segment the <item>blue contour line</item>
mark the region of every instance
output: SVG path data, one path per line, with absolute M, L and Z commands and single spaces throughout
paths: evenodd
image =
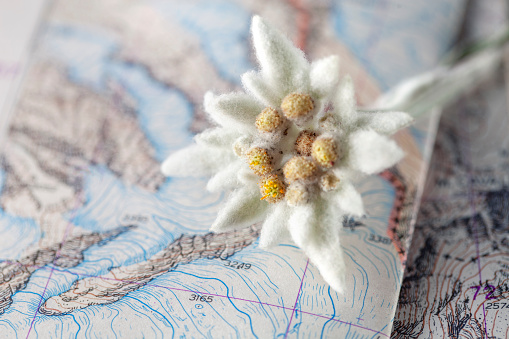
M 269 255 L 278 257 L 280 259 L 285 262 L 294 273 L 298 280 L 300 277 L 296 272 L 292 265 L 290 265 L 288 261 L 281 256 L 272 252 L 268 251 L 264 251 Z M 300 250 L 297 246 L 293 245 L 281 244 L 277 246 L 280 246 L 289 247 Z M 260 247 L 256 247 L 256 249 L 260 250 L 262 250 L 258 248 Z
M 148 300 L 151 299 L 155 299 L 156 302 L 160 305 L 162 309 L 166 311 L 166 310 L 160 299 L 155 296 L 157 295 L 150 293 L 143 293 L 149 291 L 143 291 L 145 292 L 140 291 L 140 297 L 141 297 Z M 173 338 L 175 335 L 175 328 L 173 324 L 170 322 L 174 321 L 173 317 L 167 311 L 169 318 L 164 317 L 171 327 L 173 331 Z M 150 287 L 150 288 L 156 290 L 154 291 L 163 292 L 159 289 L 158 289 L 154 286 L 147 286 L 147 288 Z M 130 297 L 136 299 L 138 299 L 131 295 Z M 151 307 L 149 306 L 147 305 L 147 307 Z
M 209 280 L 214 280 L 219 282 L 225 286 L 226 290 L 226 296 L 225 296 L 236 310 L 241 313 L 246 315 L 249 319 L 249 322 L 252 334 L 256 337 L 258 336 L 254 333 L 254 330 L 252 324 L 252 320 L 250 316 L 246 313 L 237 308 L 228 294 L 229 294 L 229 289 L 226 283 L 225 283 L 221 280 L 217 278 L 211 278 L 203 277 L 182 271 L 174 270 L 171 272 L 183 274 L 195 277 L 195 278 Z M 208 292 L 197 292 L 203 294 L 208 294 Z
M 259 296 L 258 295 L 251 287 L 242 276 L 239 272 L 238 269 L 236 269 L 229 267 L 225 267 L 228 271 L 233 272 L 240 278 L 251 291 L 260 305 L 261 305 L 261 308 L 268 318 L 270 319 L 275 331 L 276 331 L 275 325 L 270 316 L 265 308 L 266 304 L 260 300 Z M 264 290 L 263 286 L 262 286 L 258 283 L 261 289 Z M 260 269 L 260 271 L 262 271 L 263 272 L 264 271 Z M 272 291 L 276 292 L 275 290 Z
M 125 299 L 125 298 L 133 300 L 143 305 L 154 312 L 158 314 L 164 319 L 163 323 L 166 322 L 172 327 L 174 333 L 174 328 L 169 319 L 166 318 L 163 314 L 156 310 L 151 307 L 144 302 L 135 297 L 131 296 L 127 294 L 121 299 Z M 145 314 L 146 318 L 150 320 L 153 323 L 154 327 L 158 329 L 163 335 L 162 330 L 160 330 L 158 326 L 151 318 L 151 317 Z M 123 303 L 128 303 L 128 300 Z M 136 311 L 140 314 L 141 312 Z M 105 305 L 100 305 L 103 306 Z
M 328 294 L 331 301 L 332 306 L 333 308 L 333 312 L 330 319 L 325 322 L 322 328 L 321 335 L 320 333 L 320 338 L 323 338 L 325 328 L 329 322 L 333 321 L 336 315 L 336 310 L 333 299 L 332 298 L 330 291 L 331 289 L 329 285 L 328 290 Z
M 172 289 L 172 288 L 160 286 L 163 288 L 164 288 L 174 295 L 174 296 L 176 300 L 180 305 L 182 309 L 185 313 L 193 325 L 200 334 L 204 337 L 206 337 L 198 328 L 194 321 L 197 319 L 193 316 L 190 316 L 188 312 L 187 312 L 185 308 L 180 301 L 180 299 L 176 294 L 175 290 Z M 145 293 L 147 292 L 146 290 Z
M 275 294 L 279 288 L 280 289 L 278 285 L 273 282 L 272 281 L 269 276 L 265 271 L 265 270 L 256 265 L 255 267 L 260 271 L 262 272 L 264 276 L 265 276 L 272 286 L 268 286 L 266 287 L 270 288 Z M 255 255 L 255 257 L 257 253 L 246 253 L 244 252 L 240 259 L 244 259 L 243 256 Z M 266 253 L 272 254 L 279 257 L 282 261 L 284 261 L 291 267 L 288 262 L 284 259 L 275 254 L 268 252 Z M 239 252 L 236 253 L 227 259 L 234 258 Z M 264 293 L 268 296 L 270 295 L 264 290 L 266 289 L 262 288 Z M 254 248 L 251 250 L 255 251 L 259 249 L 258 248 Z
M 397 263 L 399 259 L 395 256 L 393 254 L 389 249 L 373 243 L 369 243 L 366 239 L 365 243 L 370 245 L 371 246 L 380 250 L 381 254 L 385 255 L 389 260 L 385 261 L 383 261 L 384 265 L 390 272 L 395 279 L 399 281 L 399 276 L 400 274 L 397 269 Z M 378 235 L 377 231 L 372 233 L 374 233 Z M 365 237 L 369 236 L 366 233 Z M 393 246 L 392 243 L 391 241 L 391 245 Z
M 354 261 L 358 267 L 357 268 L 358 270 L 362 270 L 362 271 L 364 274 L 362 275 L 363 279 L 363 284 L 364 282 L 364 275 L 367 277 L 365 277 L 366 281 L 366 284 L 364 296 L 361 309 L 360 308 L 360 312 L 362 312 L 364 308 L 368 290 L 369 290 L 369 276 L 365 269 L 354 260 Z M 360 254 L 364 256 L 362 253 Z M 359 250 L 357 249 L 356 249 L 357 251 Z

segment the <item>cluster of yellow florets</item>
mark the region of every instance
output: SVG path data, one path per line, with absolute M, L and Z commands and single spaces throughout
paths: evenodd
M 274 174 L 263 177 L 260 183 L 260 188 L 262 196 L 261 200 L 265 200 L 271 203 L 277 202 L 284 198 L 285 194 L 285 187 L 284 183 L 280 180 L 278 176 Z
M 292 157 L 280 168 L 276 168 L 270 153 L 285 157 L 277 148 L 279 137 L 284 134 L 285 121 L 293 121 L 299 124 L 306 121 L 314 109 L 314 102 L 310 95 L 299 93 L 291 93 L 282 100 L 280 110 L 270 107 L 263 109 L 257 117 L 255 124 L 258 131 L 266 135 L 279 136 L 272 139 L 274 144 L 266 148 L 253 147 L 245 152 L 239 150 L 236 154 L 243 154 L 247 159 L 249 165 L 253 172 L 260 177 L 260 188 L 262 195 L 261 199 L 271 203 L 277 202 L 285 198 L 289 205 L 294 206 L 308 203 L 310 192 L 310 185 L 318 185 L 324 192 L 337 188 L 339 183 L 339 178 L 327 170 L 331 168 L 338 159 L 338 148 L 334 139 L 317 135 L 316 131 L 306 130 L 301 131 L 295 141 L 295 151 L 297 155 Z M 280 177 L 282 169 L 283 178 Z
M 271 157 L 268 154 L 267 150 L 258 147 L 254 147 L 247 151 L 246 156 L 247 156 L 250 168 L 252 169 L 254 173 L 260 176 L 263 176 L 271 172 L 273 169 L 271 161 Z

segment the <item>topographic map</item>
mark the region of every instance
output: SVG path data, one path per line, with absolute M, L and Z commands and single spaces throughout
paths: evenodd
M 369 216 L 358 220 L 339 220 L 348 270 L 346 293 L 339 296 L 324 283 L 318 272 L 292 243 L 282 244 L 269 252 L 258 249 L 259 225 L 223 234 L 207 233 L 224 196 L 205 192 L 206 180 L 165 178 L 158 172 L 162 159 L 191 142 L 194 134 L 210 125 L 200 109 L 204 92 L 211 89 L 218 93 L 240 88 L 240 74 L 255 67 L 248 36 L 250 17 L 257 12 L 290 36 L 312 59 L 337 54 L 342 58 L 342 69 L 351 74 L 357 87 L 359 104 L 368 105 L 382 92 L 404 78 L 432 68 L 444 54 L 454 38 L 463 14 L 463 1 L 367 1 L 183 1 L 55 0 L 49 9 L 15 107 L 1 160 L 0 227 L 0 338 L 98 337 L 102 338 L 125 337 L 322 337 L 373 338 L 389 337 L 393 326 L 415 330 L 403 320 L 394 320 L 409 243 L 435 135 L 438 117 L 434 114 L 395 136 L 408 155 L 396 168 L 359 183 Z M 479 204 L 490 195 L 484 192 L 473 197 Z M 491 236 L 498 240 L 498 247 L 507 246 L 490 227 Z M 501 286 L 496 277 L 486 283 Z M 483 218 L 468 213 L 465 218 Z
M 507 109 L 507 94 L 502 75 L 485 84 L 479 90 L 444 112 L 437 138 L 425 194 L 422 202 L 409 256 L 394 325 L 393 338 L 487 338 L 500 339 L 509 337 L 509 238 L 508 234 L 509 214 L 509 117 Z
M 504 66 L 497 75 L 460 99 L 443 112 L 424 192 L 409 252 L 407 264 L 393 327 L 392 338 L 478 338 L 503 339 L 509 337 L 509 228 L 509 128 L 507 54 Z M 499 1 L 490 1 L 486 4 L 480 2 L 475 6 L 476 16 L 467 31 L 466 39 L 499 31 L 506 22 L 507 3 Z

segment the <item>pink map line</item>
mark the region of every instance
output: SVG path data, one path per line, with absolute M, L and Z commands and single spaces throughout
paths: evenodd
M 28 332 L 26 338 L 28 338 L 31 332 L 36 317 L 39 312 L 41 305 L 44 300 L 44 298 L 46 291 L 55 269 L 55 265 L 52 265 L 50 273 L 47 280 L 44 288 L 42 292 L 40 300 L 34 315 L 30 324 L 30 327 Z M 77 212 L 80 205 L 80 202 L 82 198 L 82 194 L 78 194 L 76 197 L 76 203 L 71 216 L 68 220 L 72 220 L 75 216 Z M 71 221 L 69 221 L 66 228 L 61 244 L 64 245 L 70 233 L 70 231 L 73 225 Z M 54 264 L 60 256 L 62 245 L 58 251 L 57 251 L 53 260 Z
M 74 272 L 70 269 L 63 269 L 54 267 L 50 270 L 64 273 L 68 273 L 82 277 L 98 278 L 105 280 L 117 281 L 152 287 L 165 289 L 175 291 L 195 293 L 201 295 L 208 295 L 216 297 L 237 300 L 256 304 L 265 305 L 295 312 L 296 308 L 296 303 L 293 308 L 260 301 L 218 294 L 182 288 L 170 287 L 149 283 L 143 283 L 121 279 L 101 277 Z M 299 310 L 301 313 L 318 317 L 334 321 L 343 324 L 369 331 L 389 338 L 387 334 L 377 330 L 362 326 L 349 322 L 340 320 L 330 316 L 317 314 L 315 313 Z M 29 267 L 36 267 L 39 269 L 44 269 L 49 270 L 50 268 L 46 266 L 40 267 L 34 265 Z M 306 271 L 309 262 L 308 260 L 305 270 Z M 302 287 L 302 281 L 301 283 L 301 289 Z M 294 314 L 292 313 L 292 319 Z
M 309 258 L 306 263 L 306 264 L 303 275 L 302 275 L 299 289 L 297 295 L 289 322 L 286 330 L 284 338 L 286 339 L 288 335 L 291 323 L 293 319 L 298 301 L 300 297 L 304 279 L 306 274 L 309 262 Z
M 465 148 L 464 156 L 467 169 L 468 181 L 468 196 L 473 214 L 474 216 L 476 212 L 475 193 L 473 187 L 473 178 L 474 178 L 471 160 L 468 147 L 469 145 Z M 482 273 L 480 251 L 479 246 L 478 227 L 478 223 L 476 222 L 476 218 L 472 218 L 472 229 L 474 230 L 475 236 L 476 253 L 478 266 L 479 280 L 480 278 L 479 284 L 482 285 Z M 482 306 L 483 310 L 485 337 L 488 338 L 486 314 L 485 306 L 483 301 Z M 470 144 L 471 144 L 471 141 L 467 135 L 464 140 Z M 468 116 L 465 120 L 466 122 L 467 128 L 470 127 L 468 121 L 469 123 Z M 460 115 L 463 115 L 465 110 L 463 109 Z

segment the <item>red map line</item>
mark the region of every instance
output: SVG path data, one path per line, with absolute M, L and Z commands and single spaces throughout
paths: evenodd
M 406 188 L 399 178 L 395 175 L 389 170 L 386 170 L 379 175 L 379 176 L 383 178 L 389 182 L 393 187 L 395 191 L 395 196 L 393 205 L 389 219 L 387 230 L 387 234 L 391 240 L 392 243 L 398 253 L 401 262 L 404 266 L 406 262 L 407 256 L 405 245 L 402 243 L 397 234 L 397 229 L 400 222 L 406 196 Z

